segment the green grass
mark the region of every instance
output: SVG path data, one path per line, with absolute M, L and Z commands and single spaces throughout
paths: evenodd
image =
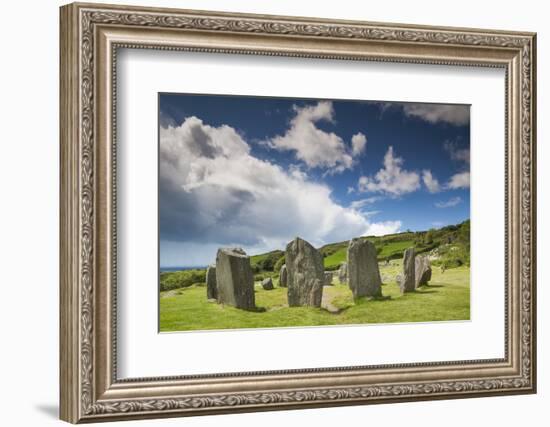
M 331 269 L 335 267 L 339 267 L 341 263 L 346 261 L 347 257 L 347 246 L 338 250 L 332 254 L 324 258 L 324 263 L 325 269 Z
M 411 247 L 415 246 L 414 241 L 410 240 L 401 241 L 389 242 L 383 245 L 381 250 L 378 254 L 378 258 L 379 260 L 387 258 L 391 258 L 397 256 L 400 258 L 403 256 L 403 251 Z
M 198 330 L 296 326 L 309 326 L 378 323 L 416 322 L 429 321 L 466 320 L 470 319 L 470 271 L 468 267 L 450 269 L 442 273 L 438 267 L 434 268 L 432 280 L 429 286 L 423 287 L 417 292 L 401 295 L 394 276 L 401 272 L 401 261 L 393 261 L 388 265 L 381 264 L 380 268 L 383 279 L 387 283 L 382 286 L 383 294 L 390 299 L 372 300 L 364 299 L 354 302 L 350 291 L 346 285 L 337 284 L 333 286 L 324 288 L 324 299 L 329 300 L 331 304 L 341 310 L 338 314 L 333 314 L 322 308 L 300 307 L 287 307 L 287 289 L 278 287 L 270 291 L 264 291 L 258 283 L 255 287 L 256 306 L 266 311 L 246 311 L 206 301 L 206 290 L 202 285 L 161 292 L 160 305 L 160 332 Z

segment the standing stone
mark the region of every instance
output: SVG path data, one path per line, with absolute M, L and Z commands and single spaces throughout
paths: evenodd
M 403 262 L 403 274 L 402 278 L 400 282 L 400 287 L 401 293 L 410 292 L 415 291 L 415 252 L 414 248 L 409 248 L 404 251 Z
M 341 263 L 338 273 L 338 279 L 341 285 L 347 282 L 347 264 L 348 263 L 345 262 Z
M 241 248 L 220 248 L 217 253 L 216 262 L 216 277 L 218 302 L 243 309 L 255 309 L 254 280 L 249 258 Z
M 262 286 L 264 290 L 270 290 L 274 289 L 273 283 L 271 277 L 267 278 L 262 281 Z
M 427 285 L 431 279 L 432 273 L 431 264 L 429 258 L 426 256 L 417 256 L 415 260 L 415 284 L 416 288 L 423 285 Z
M 216 271 L 216 267 L 215 265 L 211 265 L 207 268 L 206 275 L 207 298 L 208 299 L 217 299 L 217 294 Z
M 320 307 L 322 298 L 324 275 L 323 256 L 311 244 L 299 238 L 296 238 L 286 246 L 285 258 L 288 274 L 288 300 L 289 306 L 307 306 Z
M 380 274 L 378 265 L 376 248 L 373 243 L 367 240 L 358 238 L 355 238 L 350 241 L 347 251 L 347 258 L 348 262 L 347 269 L 349 286 L 352 291 L 354 299 L 361 297 L 378 297 L 382 295 Z
M 279 287 L 287 287 L 288 279 L 288 273 L 287 269 L 286 264 L 283 264 L 280 270 L 279 279 Z
M 332 284 L 333 278 L 333 274 L 334 273 L 326 271 L 328 272 L 324 272 L 324 286 L 331 286 Z

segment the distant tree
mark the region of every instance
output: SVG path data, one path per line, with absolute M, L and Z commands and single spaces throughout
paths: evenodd
M 434 234 L 434 230 L 432 229 L 431 229 L 426 232 L 424 239 L 425 244 L 430 245 L 433 243 Z
M 460 225 L 460 226 L 457 233 L 458 234 L 458 238 L 460 242 L 468 245 L 469 247 L 470 241 L 470 221 L 468 220 L 464 222 Z
M 281 267 L 285 264 L 285 258 L 284 253 L 277 261 L 275 264 L 274 269 L 274 270 L 276 273 L 280 272 Z
M 260 263 L 262 270 L 267 271 L 274 271 L 274 267 L 276 262 L 277 262 L 281 255 L 281 251 L 275 251 L 273 252 L 268 254 Z

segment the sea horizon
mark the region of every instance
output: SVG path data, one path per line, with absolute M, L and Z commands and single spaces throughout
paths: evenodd
M 205 265 L 203 266 L 160 266 L 159 270 L 161 271 L 159 272 L 167 272 L 180 271 L 198 269 L 205 269 L 208 267 Z

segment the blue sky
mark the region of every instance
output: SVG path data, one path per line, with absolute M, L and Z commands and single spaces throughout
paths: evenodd
M 362 235 L 379 235 L 408 230 L 425 230 L 463 221 L 470 216 L 469 181 L 470 113 L 467 105 L 428 104 L 369 101 L 300 99 L 178 94 L 159 94 L 159 225 L 161 266 L 207 265 L 214 260 L 217 248 L 223 246 L 241 246 L 250 254 L 281 248 L 297 234 L 317 246 Z

